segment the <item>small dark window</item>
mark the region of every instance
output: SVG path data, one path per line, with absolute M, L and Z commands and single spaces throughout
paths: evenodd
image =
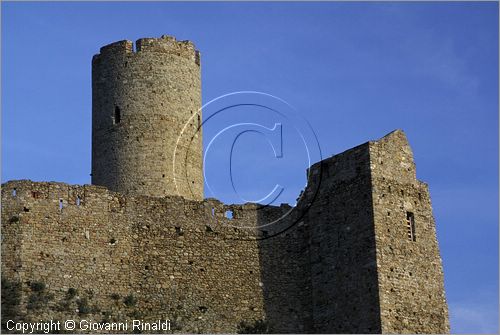
M 17 196 L 17 189 L 15 188 L 13 188 L 12 192 L 12 196 L 15 197 Z
M 183 236 L 184 234 L 184 233 L 181 227 L 175 227 L 176 234 L 179 236 Z
M 115 106 L 114 115 L 114 123 L 116 124 L 120 123 L 121 119 L 121 111 L 119 107 L 117 106 Z
M 59 209 L 62 210 L 63 208 L 63 199 L 60 199 L 59 202 Z
M 415 225 L 414 214 L 411 212 L 407 212 L 406 221 L 407 225 L 408 239 L 412 241 L 416 241 Z

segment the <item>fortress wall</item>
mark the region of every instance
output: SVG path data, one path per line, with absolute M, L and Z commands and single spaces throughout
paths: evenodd
M 4 184 L 2 190 L 2 226 L 5 238 L 2 248 L 3 275 L 22 284 L 22 310 L 28 319 L 59 319 L 78 318 L 121 321 L 132 318 L 156 319 L 169 317 L 178 330 L 185 332 L 234 332 L 242 321 L 249 323 L 265 319 L 279 331 L 298 330 L 308 306 L 308 289 L 304 284 L 307 277 L 302 270 L 307 264 L 304 254 L 305 242 L 302 231 L 292 229 L 276 238 L 265 240 L 256 240 L 263 235 L 254 229 L 238 229 L 224 224 L 254 226 L 279 217 L 288 207 L 259 207 L 255 205 L 240 205 L 226 206 L 215 200 L 191 201 L 178 197 L 157 198 L 124 196 L 97 186 L 73 186 L 61 183 L 39 183 L 28 181 L 17 181 Z M 29 300 L 41 295 L 32 291 L 29 284 L 40 281 L 46 284 L 46 293 L 53 296 L 36 309 L 29 309 Z M 78 290 L 78 295 L 68 300 L 68 291 L 71 287 Z M 124 301 L 127 296 L 134 296 L 135 304 L 127 305 Z M 225 218 L 225 210 L 233 210 L 233 220 Z M 19 222 L 8 222 L 12 216 L 19 216 Z M 11 195 L 16 187 L 16 196 Z
M 310 240 L 309 226 L 302 220 L 298 220 L 294 212 L 289 219 L 296 223 L 292 228 L 274 237 L 259 241 L 259 258 L 264 298 L 264 309 L 267 320 L 275 333 L 294 333 L 313 332 L 313 314 L 311 290 L 310 254 L 309 250 Z
M 240 321 L 250 319 L 263 319 L 263 310 L 257 244 L 255 240 L 247 241 L 240 241 L 239 231 L 229 227 L 224 229 L 221 225 L 222 217 L 212 217 L 211 208 L 202 202 L 189 202 L 179 198 L 166 198 L 157 201 L 153 200 L 147 204 L 137 199 L 128 208 L 128 212 L 132 219 L 135 261 L 134 286 L 141 289 L 141 307 L 151 315 L 177 319 L 184 331 L 194 332 L 211 329 L 218 331 L 235 328 Z M 251 222 L 256 220 L 255 211 L 251 210 L 243 218 L 231 220 L 247 220 Z M 216 212 L 221 213 L 217 207 Z
M 2 186 L 2 276 L 22 284 L 21 317 L 34 320 L 80 318 L 106 321 L 142 318 L 146 320 L 171 319 L 177 332 L 236 332 L 243 321 L 249 326 L 263 319 L 273 332 L 362 333 L 405 332 L 443 333 L 449 330 L 447 307 L 444 294 L 442 266 L 427 185 L 416 179 L 412 153 L 404 134 L 397 130 L 378 141 L 366 143 L 315 164 L 310 169 L 308 184 L 298 205 L 280 223 L 267 225 L 290 211 L 291 206 L 225 205 L 214 199 L 195 201 L 176 196 L 154 197 L 123 195 L 98 186 L 12 181 Z M 44 292 L 33 291 L 29 285 L 35 282 L 43 282 L 48 286 Z M 415 228 L 409 236 L 408 213 L 412 214 Z M 76 297 L 67 297 L 71 288 L 79 290 Z M 232 220 L 227 217 L 227 211 L 232 211 Z
M 377 283 L 377 273 L 374 236 L 373 231 L 373 215 L 371 207 L 371 185 L 368 144 L 363 144 L 312 166 L 311 175 L 306 192 L 310 196 L 319 185 L 317 198 L 308 212 L 305 220 L 310 225 L 311 235 L 311 273 L 314 325 L 315 332 L 324 333 L 373 333 L 380 332 L 380 324 Z
M 118 220 L 113 207 L 119 201 L 119 197 L 108 194 L 106 189 L 93 186 L 71 186 L 61 183 L 34 183 L 30 181 L 18 181 L 5 184 L 2 189 L 2 230 L 9 224 L 9 218 L 16 215 L 21 218 L 16 224 L 22 232 L 12 237 L 21 243 L 21 266 L 16 269 L 7 267 L 2 256 L 3 274 L 22 283 L 22 311 L 29 318 L 63 319 L 63 315 L 73 315 L 77 308 L 76 299 L 66 306 L 65 297 L 69 288 L 78 289 L 79 297 L 88 299 L 89 308 L 98 307 L 103 310 L 112 309 L 112 301 L 109 297 L 111 286 L 118 293 L 124 295 L 131 292 L 129 281 L 131 270 L 132 259 L 128 257 L 132 248 L 130 243 L 131 229 L 123 220 Z M 45 283 L 47 293 L 43 297 L 30 289 L 30 283 Z M 55 297 L 39 308 L 30 308 L 30 299 L 42 300 L 51 294 Z M 7 242 L 2 245 L 2 255 L 9 254 L 4 248 L 10 244 Z M 111 245 L 111 238 L 119 240 L 119 244 Z M 76 196 L 81 196 L 80 205 L 76 205 Z M 15 198 L 10 191 L 15 187 L 17 192 Z M 18 207 L 25 208 L 22 212 L 17 211 Z M 99 319 L 99 313 L 93 313 Z
M 18 276 L 17 273 L 22 267 L 21 257 L 22 245 L 22 239 L 18 238 L 23 234 L 24 225 L 18 224 L 22 217 L 24 211 L 24 207 L 21 202 L 11 200 L 14 194 L 19 197 L 23 195 L 18 192 L 16 187 L 13 187 L 8 190 L 2 188 L 2 216 L 1 220 L 2 224 L 1 238 L 2 244 L 2 278 L 5 278 L 9 280 L 17 280 Z M 9 208 L 7 215 L 6 208 Z
M 378 275 L 380 295 L 382 330 L 388 333 L 445 333 L 449 332 L 448 313 L 444 292 L 442 265 L 437 242 L 434 218 L 427 185 L 417 180 L 412 151 L 404 134 L 400 131 L 396 131 L 376 142 L 370 142 L 371 169 L 373 185 L 374 216 L 377 251 Z M 407 213 L 413 213 L 415 225 L 415 242 L 408 235 Z

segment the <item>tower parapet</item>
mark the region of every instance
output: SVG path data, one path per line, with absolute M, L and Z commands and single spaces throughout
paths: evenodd
M 131 41 L 120 41 L 101 47 L 100 54 L 93 56 L 92 67 L 93 113 L 92 118 L 92 184 L 106 186 L 111 190 L 126 194 L 136 194 L 162 197 L 168 195 L 180 195 L 190 199 L 202 200 L 203 196 L 202 149 L 201 122 L 201 94 L 200 61 L 199 53 L 191 41 L 177 41 L 174 37 L 164 36 L 160 38 L 142 38 L 137 41 L 135 52 Z
M 111 43 L 100 48 L 100 54 L 95 55 L 95 57 L 106 56 L 110 55 L 115 56 L 125 53 L 156 52 L 176 55 L 182 57 L 193 60 L 199 65 L 200 58 L 200 54 L 198 50 L 196 50 L 195 46 L 190 40 L 179 41 L 173 36 L 164 35 L 159 38 L 143 38 L 139 39 L 135 42 L 136 50 L 134 50 L 134 43 L 129 40 L 124 40 Z

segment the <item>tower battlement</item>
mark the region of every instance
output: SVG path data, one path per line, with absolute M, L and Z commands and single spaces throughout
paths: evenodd
M 96 54 L 94 57 L 102 55 L 108 55 L 117 54 L 117 55 L 125 53 L 133 53 L 134 51 L 134 45 L 132 41 L 128 40 L 123 40 L 121 41 L 117 41 L 104 46 L 100 48 L 100 54 Z
M 135 43 L 135 51 L 134 48 L 134 43 L 129 40 L 125 40 L 114 42 L 100 48 L 100 53 L 94 56 L 94 60 L 101 57 L 119 57 L 127 54 L 130 56 L 138 54 L 154 52 L 182 57 L 191 60 L 200 66 L 200 53 L 192 42 L 188 40 L 179 41 L 173 36 L 164 35 L 159 38 L 140 38 Z

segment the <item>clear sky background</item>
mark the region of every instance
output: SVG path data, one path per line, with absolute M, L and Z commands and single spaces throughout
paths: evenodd
M 242 90 L 262 91 L 283 98 L 308 120 L 318 139 L 324 158 L 400 128 L 405 131 L 414 150 L 418 178 L 429 183 L 444 267 L 446 292 L 450 310 L 452 332 L 498 333 L 498 7 L 497 3 L 147 3 L 2 3 L 2 182 L 14 179 L 30 179 L 38 181 L 59 181 L 77 184 L 90 183 L 91 133 L 91 58 L 103 45 L 122 39 L 132 40 L 169 34 L 194 41 L 202 53 L 203 102 L 207 102 L 225 93 Z M 247 197 L 254 197 L 280 177 L 287 187 L 280 202 L 294 202 L 305 182 L 305 161 L 292 140 L 284 142 L 284 150 L 292 160 L 283 166 L 276 166 L 270 148 L 258 134 L 249 134 L 239 142 L 235 163 L 239 171 L 235 182 Z M 258 116 L 272 127 L 273 120 Z

